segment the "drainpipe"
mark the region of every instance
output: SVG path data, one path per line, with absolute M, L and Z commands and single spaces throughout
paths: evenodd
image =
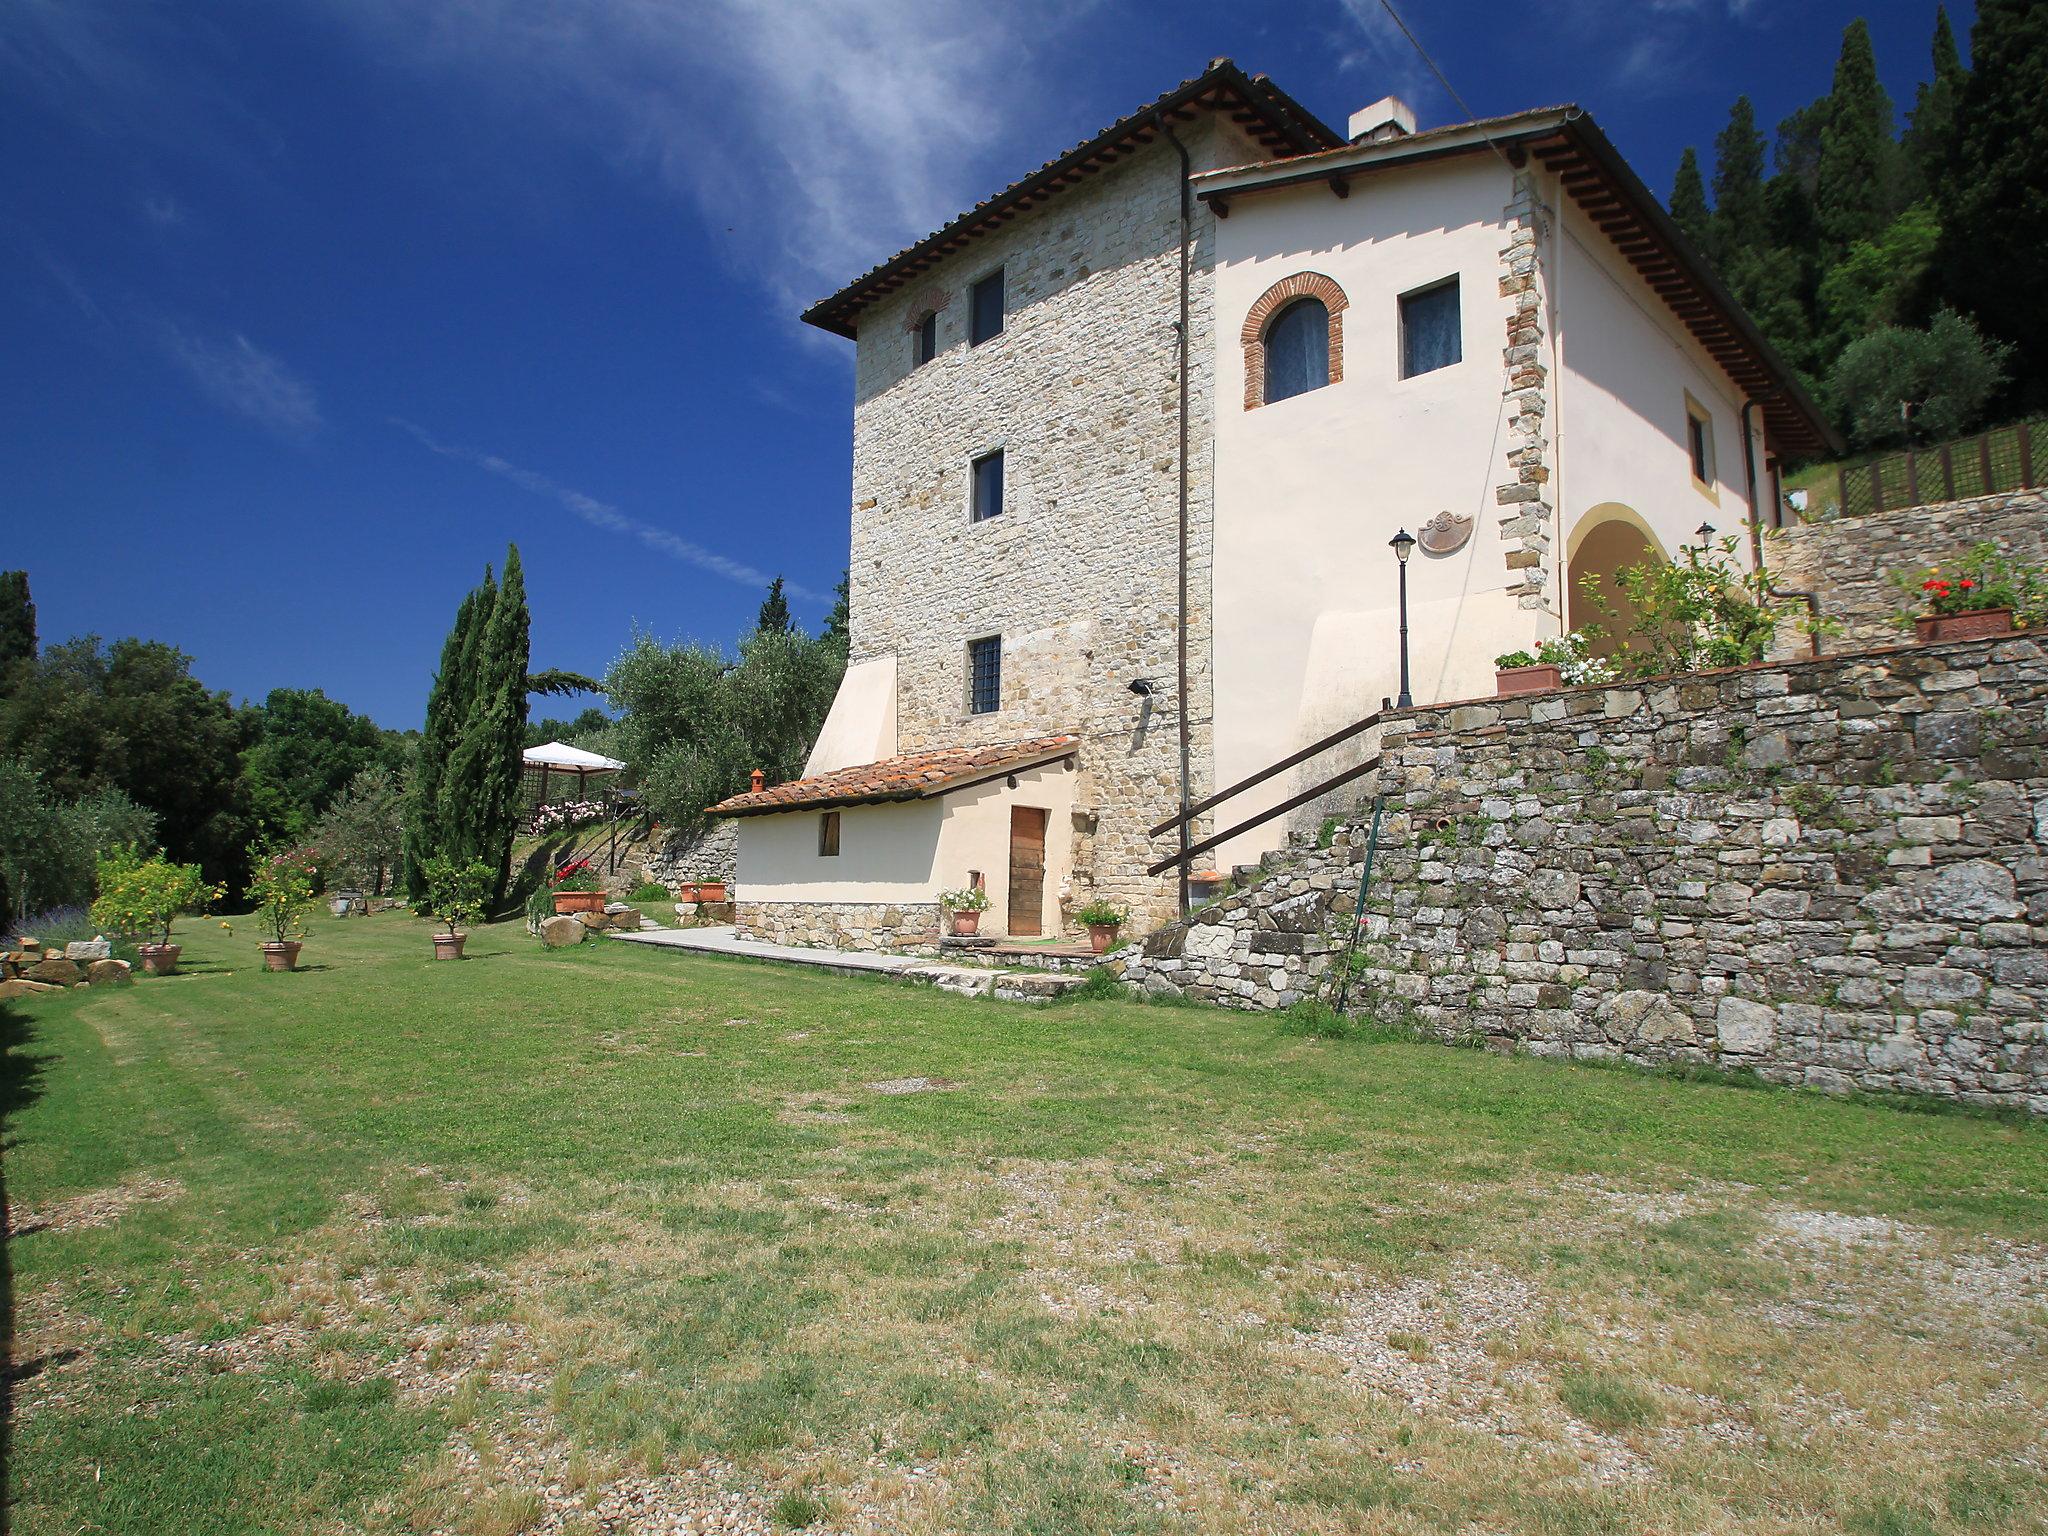
M 1763 579 L 1762 591 L 1766 597 L 1803 600 L 1809 612 L 1809 653 L 1816 658 L 1821 655 L 1820 636 L 1820 607 L 1817 595 L 1813 592 L 1778 588 L 1772 584 L 1764 559 L 1758 476 L 1753 439 L 1753 413 L 1763 401 L 1757 398 L 1745 398 L 1740 417 L 1749 513 L 1748 519 L 1754 568 Z
M 1177 362 L 1179 381 L 1178 432 L 1178 557 L 1177 658 L 1179 826 L 1178 911 L 1184 916 L 1190 908 L 1188 853 L 1191 835 L 1188 818 L 1191 755 L 1188 636 L 1189 600 L 1189 472 L 1191 308 L 1192 168 L 1189 152 L 1162 113 L 1157 116 L 1158 127 L 1178 154 L 1180 165 L 1179 202 L 1179 281 L 1177 335 Z

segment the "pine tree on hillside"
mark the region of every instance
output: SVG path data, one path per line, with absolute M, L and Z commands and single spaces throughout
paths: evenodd
M 14 663 L 33 660 L 37 654 L 36 616 L 26 571 L 0 571 L 0 685 L 4 685 L 5 675 Z
M 479 859 L 496 871 L 509 851 L 511 828 L 510 804 L 516 793 L 517 764 L 524 737 L 529 622 L 516 547 L 509 553 L 504 578 L 488 590 L 488 602 L 475 631 L 470 666 L 471 692 L 440 791 L 443 854 L 460 865 Z M 510 791 L 505 788 L 504 775 L 509 771 L 514 777 Z
M 2042 251 L 2048 248 L 2048 7 L 2031 0 L 1980 0 L 1971 37 L 1971 68 L 1963 80 L 1957 107 L 1952 150 L 1936 186 L 1942 236 L 1937 265 L 1947 297 L 1992 335 L 2018 344 L 2016 375 L 2030 404 L 2046 391 L 2041 364 L 2048 356 L 2048 286 L 2038 280 Z
M 1952 151 L 1956 112 L 1969 73 L 1962 63 L 1946 9 L 1938 5 L 1932 47 L 1933 79 L 1920 85 L 1901 144 L 1906 173 L 1906 195 L 1910 202 L 1931 197 L 1940 182 Z
M 1688 146 L 1683 152 L 1674 183 L 1669 205 L 1673 219 L 1694 245 L 1703 251 L 1708 250 L 1711 242 L 1711 215 L 1707 203 L 1704 183 L 1694 147 Z
M 1897 147 L 1893 139 L 1893 107 L 1879 80 L 1867 22 L 1859 18 L 1846 29 L 1821 134 L 1815 200 L 1820 232 L 1836 253 L 1856 240 L 1876 240 L 1897 212 Z
M 1751 100 L 1745 95 L 1738 98 L 1731 109 L 1728 124 L 1715 139 L 1716 166 L 1713 181 L 1716 232 L 1724 264 L 1762 251 L 1767 243 L 1764 180 L 1766 142 L 1758 129 Z
M 474 676 L 473 660 L 482 624 L 487 617 L 494 590 L 488 571 L 483 584 L 465 595 L 446 638 L 438 670 L 428 698 L 426 716 L 410 782 L 406 811 L 404 845 L 405 878 L 409 896 L 416 901 L 424 896 L 423 871 L 426 860 L 445 852 L 446 834 L 442 816 L 443 790 L 450 771 L 450 758 L 467 720 Z
M 784 578 L 778 574 L 771 582 L 757 615 L 756 630 L 772 633 L 788 633 L 795 628 L 784 592 Z

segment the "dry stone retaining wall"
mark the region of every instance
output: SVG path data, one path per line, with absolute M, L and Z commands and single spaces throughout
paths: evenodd
M 672 830 L 643 859 L 645 879 L 670 887 L 687 882 L 721 882 L 731 886 L 737 877 L 738 822 L 730 818 L 711 821 L 696 831 Z
M 1825 615 L 1843 624 L 1842 632 L 1823 641 L 1830 650 L 1897 645 L 1907 633 L 1899 621 L 1906 599 L 1889 579 L 1893 572 L 1909 573 L 1959 557 L 1979 542 L 1995 542 L 2009 558 L 2026 565 L 2048 565 L 2048 492 L 2028 490 L 1860 516 L 1832 518 L 1789 528 L 1770 537 L 1764 556 L 1778 586 L 1817 593 Z M 1781 638 L 1786 652 L 1805 648 L 1803 639 L 1789 633 Z
M 938 952 L 940 910 L 936 903 L 757 902 L 740 899 L 734 903 L 737 931 L 747 939 L 789 945 L 872 952 Z
M 2019 637 L 1802 662 L 1417 710 L 1390 720 L 1384 736 L 1386 810 L 1352 1004 L 1387 1021 L 1544 1054 L 1751 1069 L 1770 1080 L 1828 1089 L 1915 1092 L 2048 1113 L 2048 638 Z M 1328 849 L 1149 938 L 1122 966 L 1126 982 L 1241 1007 L 1279 1007 L 1330 981 L 1348 930 L 1368 827 L 1358 818 Z

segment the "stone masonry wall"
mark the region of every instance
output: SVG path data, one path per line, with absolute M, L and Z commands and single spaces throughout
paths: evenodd
M 1351 1005 L 1434 1034 L 1555 1055 L 1752 1069 L 1769 1080 L 1828 1089 L 1914 1092 L 2048 1113 L 2048 637 L 2020 637 L 1855 655 L 1411 711 L 1387 723 L 1382 784 L 1386 808 Z M 1241 1007 L 1277 1007 L 1331 983 L 1346 938 L 1367 834 L 1363 815 L 1324 851 L 1147 939 L 1122 965 L 1126 982 Z
M 1824 614 L 1844 624 L 1843 633 L 1825 638 L 1824 648 L 1846 650 L 1898 644 L 1907 634 L 1898 621 L 1906 600 L 1889 579 L 1892 572 L 1911 572 L 1955 558 L 1982 541 L 1996 542 L 2012 559 L 2035 566 L 2048 565 L 2048 492 L 2030 490 L 1846 518 L 1833 518 L 1792 527 L 1770 536 L 1764 556 L 1778 586 L 1818 593 Z M 1803 648 L 1803 638 L 1788 633 L 1780 644 L 1787 652 Z
M 915 952 L 938 946 L 940 911 L 935 903 L 886 903 L 757 902 L 742 899 L 735 902 L 736 930 L 747 938 L 773 943 L 845 950 L 884 952 Z
M 1076 904 L 1097 893 L 1134 909 L 1142 927 L 1174 915 L 1174 882 L 1142 873 L 1155 853 L 1144 831 L 1177 804 L 1179 715 L 1189 709 L 1195 796 L 1208 789 L 1213 350 L 1213 215 L 1198 204 L 1194 216 L 1189 457 L 1191 698 L 1176 699 L 1179 162 L 1171 146 L 1159 141 L 981 241 L 863 318 L 857 363 L 851 564 L 853 657 L 897 656 L 899 750 L 1012 740 L 1073 729 L 1083 736 L 1074 822 L 1050 833 L 1073 838 Z M 1002 708 L 979 716 L 967 712 L 966 643 L 996 633 L 1003 638 Z M 1006 272 L 1006 331 L 976 348 L 966 344 L 970 286 L 999 265 Z M 1197 170 L 1257 157 L 1233 130 L 1208 119 L 1181 130 Z M 1005 512 L 979 524 L 970 521 L 971 460 L 1000 447 L 1005 452 Z M 936 308 L 938 356 L 913 369 L 910 332 Z M 1127 685 L 1139 677 L 1153 682 L 1150 709 Z
M 671 886 L 688 881 L 722 881 L 732 886 L 736 878 L 739 824 L 736 819 L 713 820 L 694 832 L 676 830 L 668 832 L 643 860 L 646 879 Z

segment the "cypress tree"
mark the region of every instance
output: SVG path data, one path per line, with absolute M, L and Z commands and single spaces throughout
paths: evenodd
M 35 659 L 37 652 L 36 616 L 26 571 L 0 571 L 0 683 L 4 683 L 6 673 L 16 663 Z
M 1694 147 L 1689 146 L 1683 151 L 1670 199 L 1670 212 L 1680 228 L 1695 245 L 1704 251 L 1709 247 L 1711 235 L 1710 224 L 1711 217 L 1706 200 L 1705 187 Z
M 405 875 L 408 895 L 416 901 L 425 894 L 421 875 L 426 860 L 447 851 L 447 833 L 443 809 L 443 790 L 450 773 L 450 758 L 468 717 L 475 676 L 473 662 L 480 630 L 494 589 L 488 570 L 483 584 L 465 594 L 444 644 L 440 664 L 429 696 L 425 721 L 411 776 L 406 807 L 404 841 Z
M 1753 107 L 1747 95 L 1738 98 L 1731 109 L 1728 124 L 1715 139 L 1716 168 L 1713 183 L 1716 227 L 1724 265 L 1742 255 L 1760 252 L 1766 244 L 1764 197 L 1765 140 L 1757 127 Z
M 1879 80 L 1867 22 L 1859 18 L 1846 29 L 1821 134 L 1815 200 L 1820 232 L 1837 254 L 1855 240 L 1876 240 L 1895 214 L 1897 147 L 1892 137 L 1893 107 Z
M 1957 108 L 1968 74 L 1960 59 L 1953 30 L 1944 6 L 1938 6 L 1931 51 L 1933 78 L 1919 86 L 1901 146 L 1906 166 L 1909 200 L 1917 201 L 1931 196 L 1940 183 L 1951 154 Z
M 1937 185 L 1942 237 L 1936 265 L 1952 302 L 1977 318 L 1985 331 L 2019 345 L 2016 376 L 2029 384 L 2030 404 L 2042 396 L 2041 360 L 2048 355 L 2048 286 L 2033 279 L 2048 243 L 2048 8 L 2029 0 L 1980 0 L 1971 37 L 1971 65 L 1960 90 L 1951 150 Z
M 834 604 L 824 622 L 821 637 L 836 646 L 842 658 L 850 653 L 850 569 L 842 571 L 842 576 L 834 589 L 835 597 Z
M 778 574 L 772 581 L 758 612 L 756 630 L 771 633 L 788 633 L 795 628 L 784 592 L 784 578 Z
M 445 854 L 459 863 L 480 860 L 494 871 L 493 901 L 502 896 L 516 820 L 518 788 L 526 720 L 530 622 L 517 546 L 509 549 L 502 579 L 491 594 L 486 618 L 477 626 L 471 673 L 474 680 L 465 718 L 450 758 L 440 797 Z

